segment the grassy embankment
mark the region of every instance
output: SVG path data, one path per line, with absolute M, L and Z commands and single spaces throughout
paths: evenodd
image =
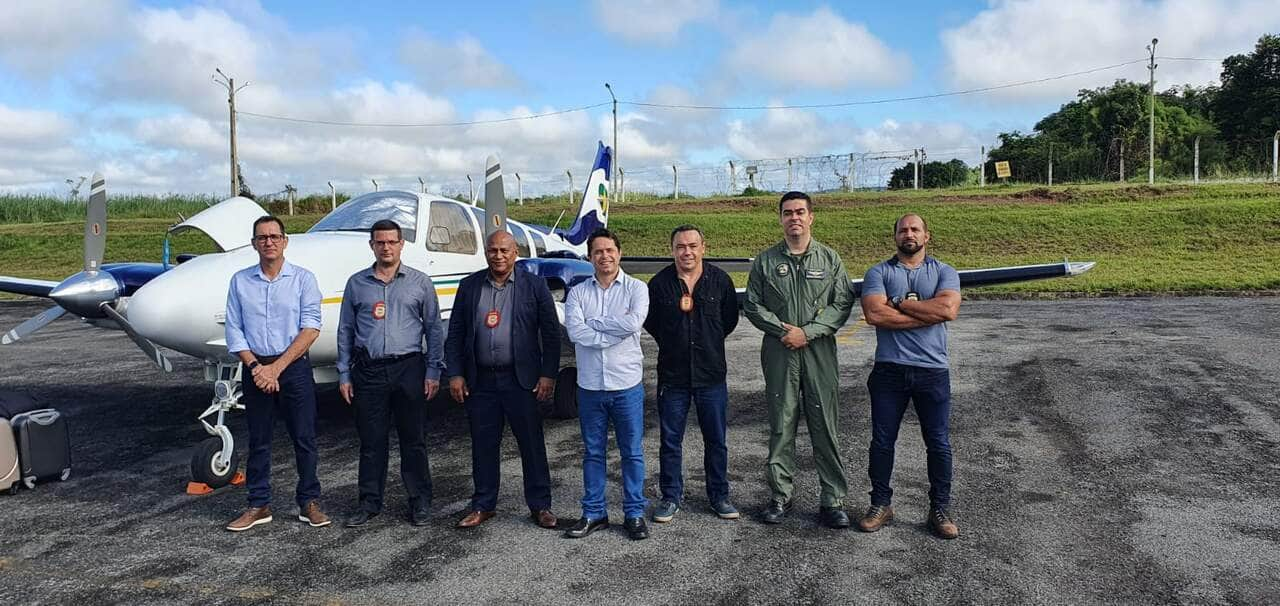
M 1021 293 L 1046 292 L 1121 293 L 1280 289 L 1280 187 L 1263 184 L 1223 185 L 1114 186 L 1021 187 L 909 192 L 876 192 L 822 195 L 817 197 L 815 236 L 840 251 L 850 272 L 855 276 L 893 252 L 890 231 L 894 218 L 907 210 L 919 212 L 930 222 L 934 254 L 961 269 L 1058 261 L 1064 258 L 1098 261 L 1098 267 L 1083 277 L 990 288 L 988 292 Z M 711 255 L 750 256 L 779 239 L 775 196 L 762 197 L 721 197 L 674 201 L 654 198 L 634 199 L 612 208 L 611 226 L 620 234 L 626 254 L 666 255 L 669 230 L 682 223 L 697 223 L 707 232 Z M 81 261 L 82 218 L 57 222 L 0 224 L 0 275 L 56 279 L 78 271 Z M 165 208 L 147 218 L 116 218 L 149 214 L 144 208 L 117 208 L 113 200 L 110 213 L 107 261 L 159 260 L 164 229 L 175 221 L 177 211 L 190 216 L 190 209 Z M 561 199 L 510 207 L 513 217 L 551 225 L 567 204 Z M 205 252 L 213 246 L 200 235 L 177 238 L 174 252 Z M 310 214 L 286 218 L 291 232 L 303 231 L 322 215 Z M 18 216 L 17 209 L 1 210 L 11 202 L 0 196 L 0 218 Z

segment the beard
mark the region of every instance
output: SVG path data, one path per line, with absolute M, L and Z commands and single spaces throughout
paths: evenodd
M 923 247 L 923 245 L 917 242 L 905 242 L 897 244 L 898 251 L 905 255 L 913 255 L 920 251 Z

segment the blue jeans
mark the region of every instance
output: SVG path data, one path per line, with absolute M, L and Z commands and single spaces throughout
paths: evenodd
M 316 411 L 315 388 L 311 366 L 305 355 L 285 368 L 278 377 L 280 390 L 272 395 L 261 391 L 247 374 L 242 384 L 244 405 L 249 433 L 249 449 L 246 467 L 246 478 L 249 507 L 260 507 L 269 505 L 271 498 L 271 472 L 272 438 L 276 414 L 282 416 L 292 441 L 298 477 L 295 498 L 300 508 L 320 497 L 321 489 L 317 474 L 318 454 L 316 443 Z
M 892 491 L 890 483 L 894 463 L 895 445 L 902 419 L 909 401 L 914 404 L 927 452 L 927 471 L 930 484 L 929 498 L 931 507 L 946 509 L 950 504 L 950 493 L 952 481 L 952 451 L 949 439 L 949 413 L 951 401 L 948 369 L 924 368 L 884 362 L 876 362 L 868 380 L 872 412 L 872 433 L 869 454 L 869 473 L 872 489 L 870 493 L 872 505 L 891 505 Z
M 728 455 L 726 442 L 727 384 L 722 382 L 714 386 L 695 388 L 659 386 L 658 404 L 661 432 L 660 459 L 660 482 L 663 499 L 678 504 L 683 500 L 682 446 L 688 413 L 691 406 L 695 408 L 704 443 L 704 465 L 707 495 L 712 504 L 728 497 L 727 465 Z
M 604 518 L 607 514 L 605 493 L 606 479 L 606 453 L 609 423 L 613 423 L 620 455 L 623 486 L 623 510 L 626 518 L 643 517 L 647 504 L 643 494 L 645 467 L 642 448 L 644 391 L 641 383 L 633 387 L 614 391 L 595 391 L 578 388 L 579 418 L 584 447 L 583 477 L 584 491 L 582 502 L 583 516 L 592 519 Z

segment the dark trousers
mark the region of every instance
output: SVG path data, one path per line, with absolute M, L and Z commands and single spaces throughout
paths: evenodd
M 727 385 L 723 382 L 714 386 L 696 388 L 660 386 L 658 403 L 661 431 L 660 458 L 660 483 L 663 499 L 678 504 L 683 500 L 682 446 L 689 408 L 695 408 L 704 443 L 704 465 L 707 495 L 712 504 L 724 499 L 730 494 L 727 473 L 728 452 L 726 443 Z
M 950 493 L 952 481 L 952 451 L 949 439 L 950 386 L 948 369 L 924 368 L 876 361 L 867 383 L 869 389 L 872 412 L 872 433 L 869 454 L 869 472 L 872 488 L 870 493 L 872 505 L 891 505 L 892 491 L 890 483 L 894 462 L 896 438 L 908 401 L 914 404 L 927 452 L 927 471 L 930 484 L 929 498 L 931 507 L 946 509 L 950 504 Z
M 291 363 L 279 376 L 280 390 L 272 395 L 261 391 L 247 373 L 242 381 L 243 400 L 249 432 L 249 453 L 246 468 L 246 478 L 249 507 L 268 506 L 271 500 L 271 462 L 274 422 L 277 414 L 283 418 L 294 449 L 298 479 L 296 490 L 296 500 L 300 508 L 320 497 L 321 489 L 317 474 L 318 454 L 315 440 L 316 411 L 315 388 L 309 359 L 305 356 Z
M 534 394 L 520 386 L 513 370 L 493 372 L 480 369 L 466 401 L 466 406 L 471 430 L 473 478 L 475 489 L 471 504 L 472 510 L 493 511 L 496 507 L 500 478 L 501 445 L 505 423 L 509 423 L 518 446 L 521 458 L 525 501 L 529 508 L 534 511 L 549 509 L 551 504 L 550 477 L 541 419 Z
M 389 432 L 393 421 L 399 438 L 401 477 L 412 508 L 427 506 L 433 497 L 425 435 L 426 406 L 424 393 L 425 363 L 421 355 L 416 355 L 397 361 L 365 360 L 357 362 L 352 368 L 353 402 L 360 445 L 358 481 L 360 508 L 372 514 L 382 510 L 389 454 Z

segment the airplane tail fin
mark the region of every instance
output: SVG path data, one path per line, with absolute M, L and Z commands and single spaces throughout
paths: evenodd
M 613 149 L 598 141 L 597 153 L 574 223 L 566 230 L 556 230 L 569 242 L 576 245 L 585 242 L 592 232 L 608 225 L 608 217 L 613 157 Z

